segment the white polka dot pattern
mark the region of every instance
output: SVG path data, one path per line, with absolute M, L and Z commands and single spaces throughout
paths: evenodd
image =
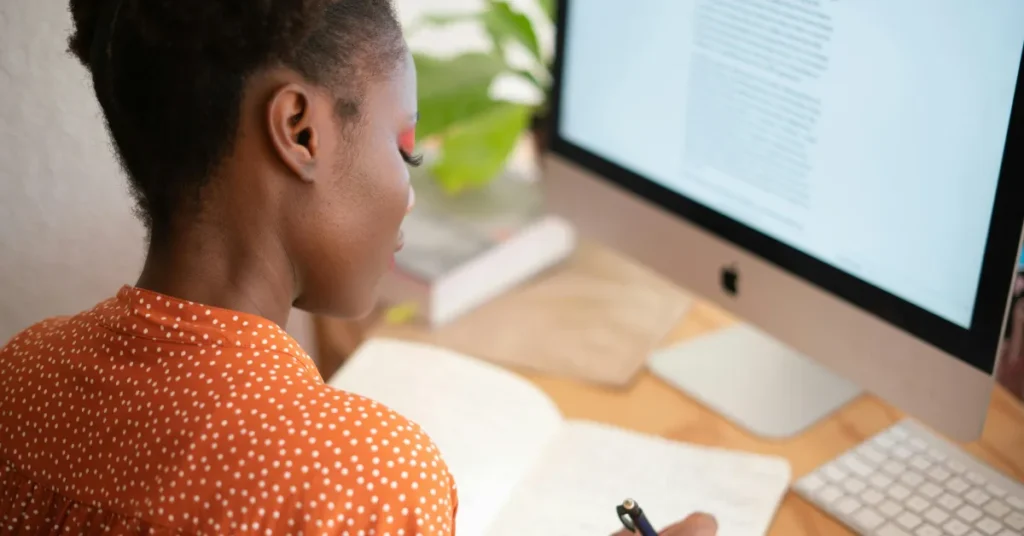
M 442 535 L 453 535 L 457 496 L 454 482 L 433 443 L 418 426 L 376 402 L 326 386 L 309 357 L 279 326 L 258 317 L 182 301 L 126 286 L 113 298 L 75 317 L 45 321 L 16 336 L 0 353 L 0 533 L 109 534 L 178 531 L 195 534 L 249 533 L 253 534 Z

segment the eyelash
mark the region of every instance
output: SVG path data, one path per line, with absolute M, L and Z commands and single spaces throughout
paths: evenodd
M 413 167 L 417 167 L 422 164 L 423 159 L 422 155 L 416 155 L 410 154 L 400 148 L 399 151 L 404 161 L 409 165 Z

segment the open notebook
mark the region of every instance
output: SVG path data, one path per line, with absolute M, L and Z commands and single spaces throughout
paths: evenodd
M 608 534 L 621 529 L 614 507 L 627 497 L 636 498 L 656 526 L 667 524 L 698 510 L 716 515 L 722 536 L 754 536 L 766 533 L 790 481 L 790 467 L 784 459 L 694 446 L 639 434 L 596 423 L 564 420 L 550 399 L 525 379 L 494 365 L 433 346 L 386 339 L 369 339 L 330 382 L 332 386 L 378 400 L 420 424 L 437 444 L 457 481 L 460 503 L 456 522 L 460 536 L 546 534 L 590 536 Z

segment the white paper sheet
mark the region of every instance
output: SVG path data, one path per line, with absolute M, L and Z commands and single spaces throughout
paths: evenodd
M 654 526 L 660 529 L 697 511 L 714 514 L 719 524 L 719 536 L 759 536 L 767 532 L 790 481 L 790 467 L 786 461 L 778 458 L 693 446 L 638 434 L 594 423 L 567 422 L 527 478 L 517 489 L 513 497 L 486 532 L 487 536 L 509 536 L 527 534 L 555 534 L 565 536 L 587 536 L 610 534 L 622 528 L 614 508 L 627 498 L 636 499 Z
M 456 481 L 460 502 L 456 523 L 459 536 L 480 535 L 509 498 L 515 485 L 525 476 L 560 427 L 561 417 L 557 409 L 545 395 L 526 380 L 493 365 L 432 346 L 382 339 L 367 341 L 334 378 L 329 381 L 331 386 L 368 397 L 383 403 L 421 426 L 438 446 Z

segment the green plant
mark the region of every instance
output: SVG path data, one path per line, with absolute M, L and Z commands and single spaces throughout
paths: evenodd
M 438 150 L 437 158 L 430 161 L 428 169 L 445 192 L 454 193 L 481 186 L 500 174 L 522 134 L 533 117 L 546 114 L 548 84 L 550 79 L 549 60 L 542 52 L 533 21 L 506 1 L 488 0 L 480 12 L 429 15 L 419 21 L 415 28 L 444 26 L 458 22 L 475 21 L 480 23 L 490 38 L 492 49 L 488 52 L 468 52 L 449 58 L 438 58 L 414 52 L 418 75 L 419 104 L 421 115 L 417 131 L 417 141 L 430 141 Z M 534 85 L 544 97 L 539 104 L 526 104 L 492 97 L 491 90 L 497 77 L 509 75 L 519 77 Z M 510 46 L 525 50 L 529 66 L 514 66 L 508 61 Z M 537 0 L 542 12 L 551 20 L 554 7 L 554 0 Z

